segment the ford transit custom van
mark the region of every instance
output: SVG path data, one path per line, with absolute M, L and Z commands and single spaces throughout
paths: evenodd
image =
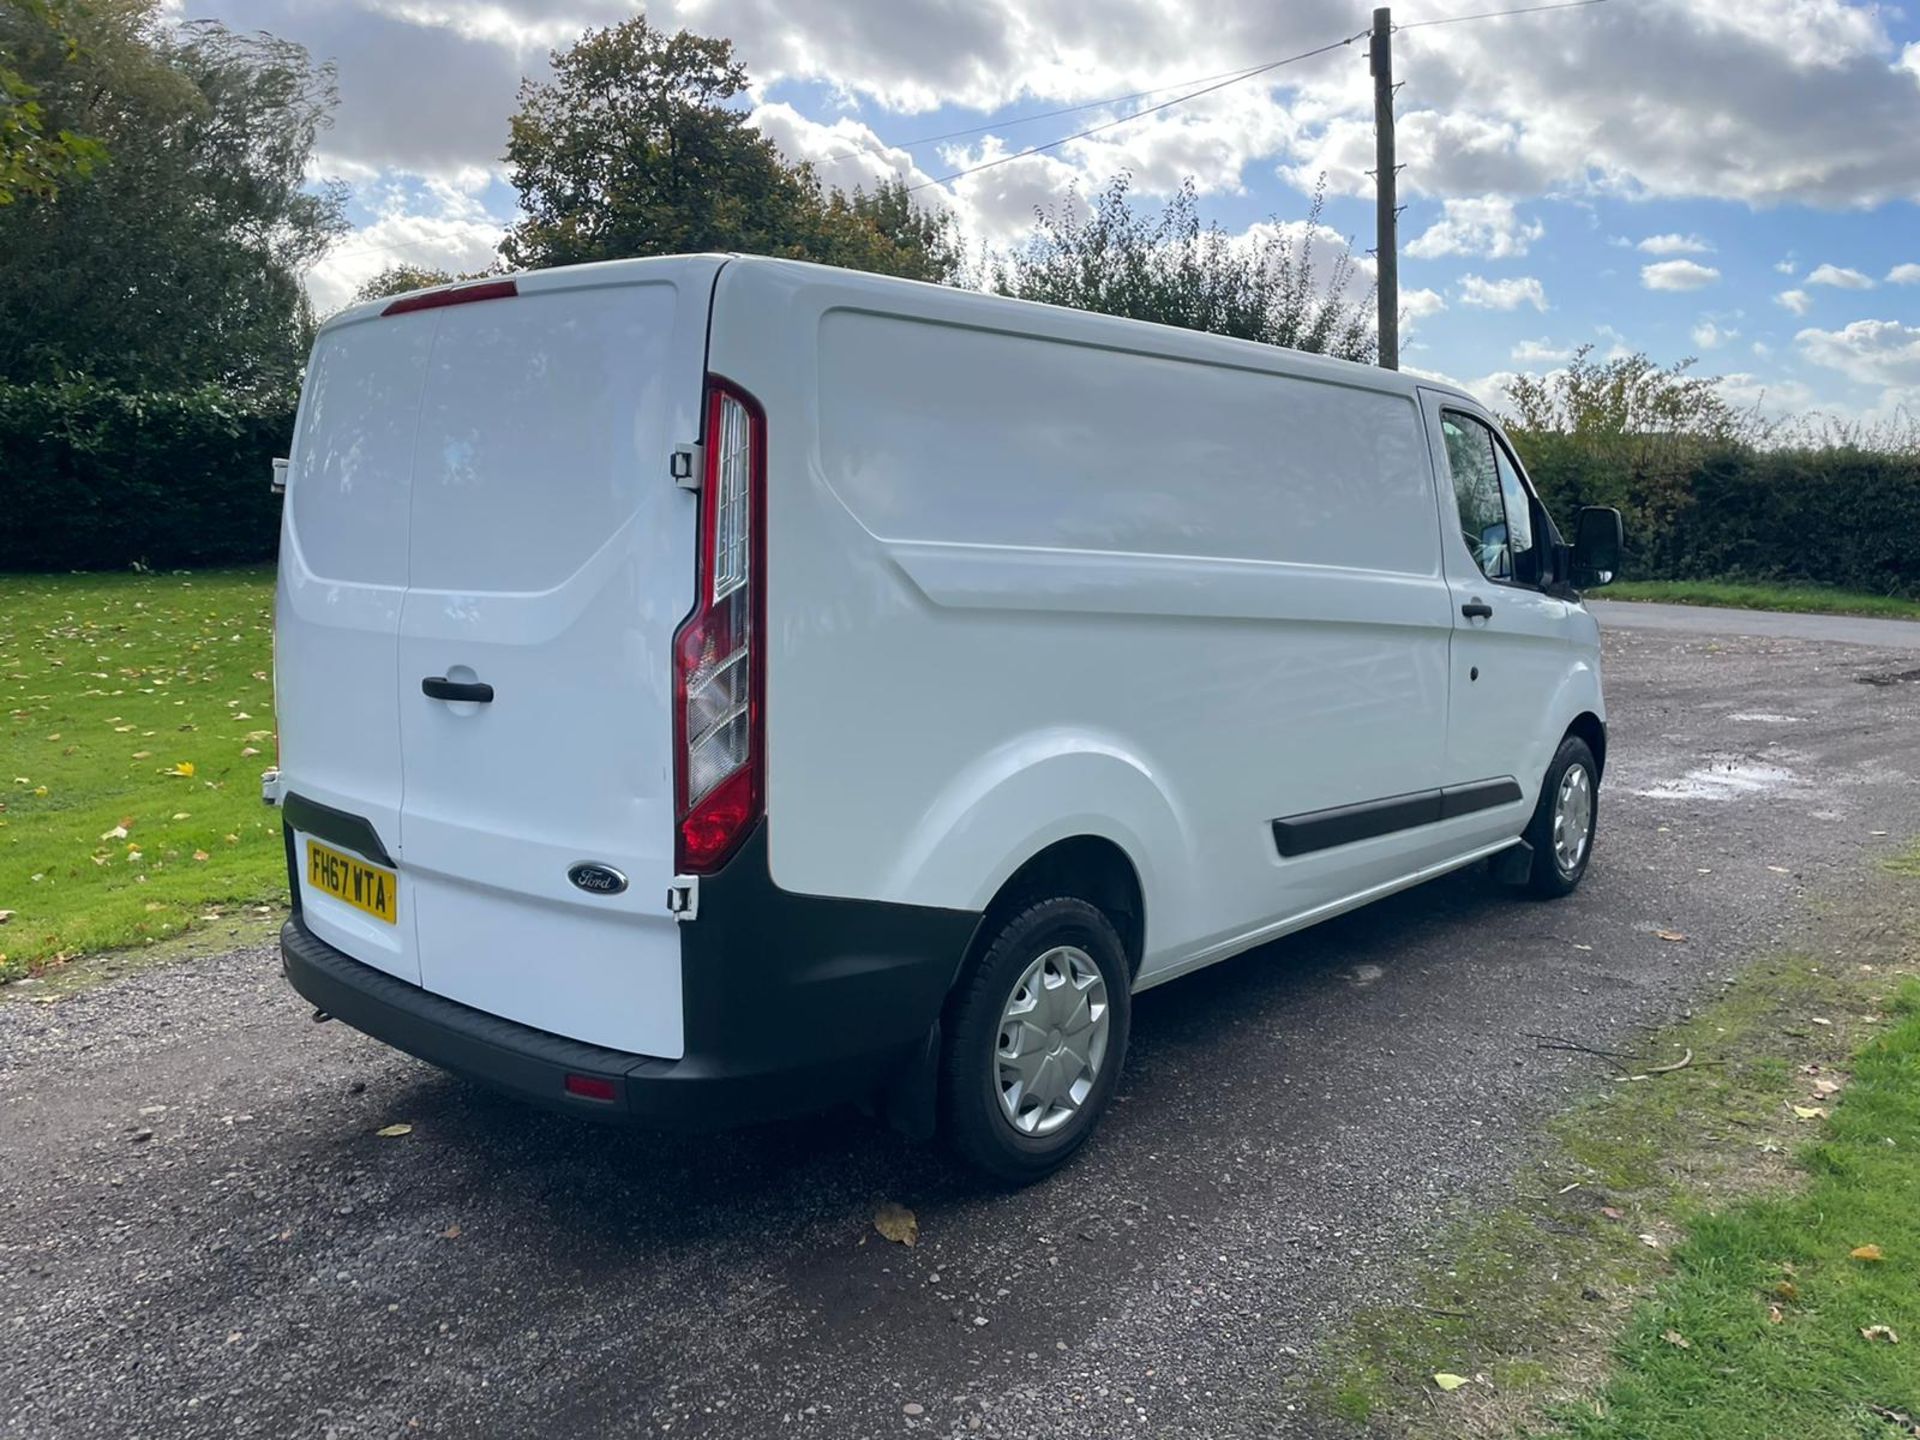
M 1497 422 L 1468 394 L 1403 374 L 1177 329 L 794 262 L 696 255 L 589 265 L 436 289 L 347 309 L 318 333 L 287 468 L 275 622 L 280 757 L 266 790 L 282 808 L 294 912 L 282 935 L 286 976 L 319 1010 L 438 1065 L 549 1106 L 661 1126 L 733 1124 L 861 1101 L 1014 1184 L 1046 1175 L 1083 1143 L 1111 1096 L 1127 1050 L 1131 995 L 1403 888 L 1484 859 L 1544 896 L 1571 892 L 1590 863 L 1607 742 L 1596 623 L 1579 596 L 1618 565 L 1618 513 L 1582 511 L 1573 545 L 1564 542 Z

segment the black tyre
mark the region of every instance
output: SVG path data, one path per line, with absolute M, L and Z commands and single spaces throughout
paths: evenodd
M 1586 741 L 1571 734 L 1563 739 L 1546 774 L 1535 812 L 1524 837 L 1533 850 L 1528 886 L 1537 895 L 1557 898 L 1571 893 L 1579 884 L 1591 859 L 1597 815 L 1599 768 Z
M 1058 896 L 1025 902 L 999 927 L 955 990 L 945 1017 L 940 1089 L 943 1135 L 964 1160 L 1003 1183 L 1018 1186 L 1038 1181 L 1064 1164 L 1090 1134 L 1110 1100 L 1125 1057 L 1130 1021 L 1130 969 L 1118 931 L 1100 909 L 1078 897 Z

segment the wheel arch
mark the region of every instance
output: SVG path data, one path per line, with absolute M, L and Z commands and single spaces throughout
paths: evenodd
M 1017 867 L 1000 886 L 984 912 L 961 968 L 962 972 L 992 940 L 1009 916 L 1031 900 L 1069 894 L 1096 906 L 1111 920 L 1123 943 L 1131 975 L 1137 976 L 1143 958 L 1146 929 L 1145 892 L 1137 865 L 1122 846 L 1104 835 L 1082 833 L 1056 840 L 1040 849 Z
M 1607 742 L 1607 728 L 1605 722 L 1590 710 L 1581 712 L 1569 725 L 1564 734 L 1581 738 L 1593 753 L 1596 764 L 1596 782 L 1603 777 L 1606 766 Z

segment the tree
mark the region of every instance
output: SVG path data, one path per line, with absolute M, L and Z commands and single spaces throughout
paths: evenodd
M 63 46 L 48 28 L 27 29 L 9 12 L 6 37 L 20 73 L 35 89 L 49 130 L 97 136 L 111 158 L 50 196 L 26 195 L 0 212 L 0 374 L 12 379 L 52 379 L 82 373 L 123 385 L 177 389 L 210 382 L 243 389 L 286 388 L 296 380 L 310 340 L 312 319 L 300 275 L 346 227 L 338 187 L 309 188 L 306 167 L 334 100 L 333 74 L 296 45 L 264 35 L 239 36 L 210 21 L 171 26 L 154 0 L 73 0 L 66 18 L 74 43 Z
M 1189 179 L 1157 216 L 1136 212 L 1130 200 L 1131 177 L 1123 172 L 1083 217 L 1074 206 L 1038 209 L 1036 230 L 1027 243 L 997 263 L 990 282 L 1000 294 L 1199 330 L 1369 363 L 1377 356 L 1371 307 L 1345 298 L 1355 270 L 1349 251 L 1342 249 L 1321 274 L 1316 274 L 1315 232 L 1319 230 L 1324 196 L 1317 189 L 1303 227 L 1273 226 L 1257 237 L 1237 241 L 1216 224 L 1201 227 L 1194 187 Z
M 514 269 L 656 254 L 730 250 L 808 259 L 929 279 L 949 279 L 958 263 L 947 221 L 916 210 L 900 186 L 884 186 L 870 195 L 827 192 L 809 165 L 791 163 L 731 102 L 747 88 L 747 77 L 728 41 L 680 31 L 669 35 L 638 16 L 613 27 L 587 31 L 571 48 L 552 52 L 553 80 L 523 82 L 506 153 L 523 213 L 500 247 L 503 258 Z
M 12 204 L 23 195 L 51 200 L 65 179 L 87 176 L 106 154 L 99 140 L 65 129 L 49 134 L 38 88 L 12 65 L 0 62 L 0 206 Z M 79 44 L 62 24 L 62 15 L 49 0 L 12 0 L 12 9 L 0 23 L 0 56 L 17 54 L 27 43 L 56 41 L 69 62 L 78 58 Z
M 1598 441 L 1640 441 L 1675 438 L 1723 442 L 1741 438 L 1747 422 L 1718 392 L 1719 378 L 1691 374 L 1695 359 L 1689 358 L 1662 368 L 1642 352 L 1595 362 L 1591 344 L 1580 347 L 1565 367 L 1546 376 L 1520 375 L 1507 382 L 1510 427 L 1527 432 L 1551 432 Z

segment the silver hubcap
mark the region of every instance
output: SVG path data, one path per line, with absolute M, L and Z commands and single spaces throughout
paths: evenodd
M 1016 981 L 1003 1011 L 996 1043 L 996 1082 L 1004 1117 L 1022 1135 L 1046 1135 L 1069 1123 L 1091 1093 L 1106 1053 L 1109 1023 L 1106 983 L 1090 954 L 1075 946 L 1060 946 L 1041 954 Z
M 1576 764 L 1568 767 L 1562 777 L 1555 802 L 1552 838 L 1556 862 L 1561 872 L 1570 876 L 1579 866 L 1588 848 L 1593 812 L 1593 794 L 1591 778 L 1584 765 Z

